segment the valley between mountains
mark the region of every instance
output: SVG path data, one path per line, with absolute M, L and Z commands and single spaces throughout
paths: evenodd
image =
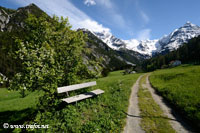
M 178 27 L 169 34 L 154 40 L 138 40 L 134 39 L 128 40 L 117 38 L 108 31 L 97 32 L 87 29 L 72 29 L 68 20 L 62 17 L 50 16 L 34 4 L 16 9 L 9 9 L 4 7 L 0 7 L 0 132 L 56 132 L 79 133 L 98 133 L 113 132 L 138 133 L 142 132 L 153 133 L 177 133 L 200 132 L 200 41 L 200 26 L 187 22 L 182 26 Z M 98 96 L 93 94 L 93 97 L 70 104 L 62 101 L 63 98 L 76 96 L 95 89 L 100 89 L 105 92 Z M 97 85 L 75 91 L 65 94 L 58 94 L 57 88 L 85 83 L 92 81 L 96 81 Z M 33 126 L 30 128 L 20 128 L 20 125 L 35 125 L 48 125 L 47 128 L 37 128 Z

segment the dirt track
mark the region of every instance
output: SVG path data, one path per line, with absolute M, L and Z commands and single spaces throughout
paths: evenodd
M 191 127 L 185 123 L 183 119 L 182 119 L 180 115 L 179 116 L 176 112 L 175 113 L 172 109 L 169 104 L 166 103 L 162 97 L 156 94 L 154 89 L 151 86 L 149 79 L 149 75 L 147 75 L 146 80 L 146 86 L 149 90 L 150 91 L 152 96 L 154 100 L 160 107 L 163 111 L 164 113 L 169 119 L 171 125 L 174 129 L 176 132 L 181 133 L 186 133 L 193 132 Z
M 127 122 L 125 127 L 124 129 L 124 133 L 143 133 L 145 132 L 141 129 L 139 123 L 140 125 L 140 120 L 141 118 L 139 117 L 140 111 L 139 113 L 138 102 L 138 98 L 137 94 L 139 87 L 139 82 L 143 75 L 141 76 L 140 76 L 132 88 L 131 97 L 130 95 L 129 104 L 127 118 Z
M 187 133 L 194 132 L 190 126 L 186 124 L 182 118 L 178 114 L 174 112 L 168 104 L 164 101 L 162 97 L 156 94 L 154 89 L 151 86 L 149 80 L 149 75 L 151 74 L 148 74 L 146 78 L 146 84 L 142 86 L 145 86 L 150 91 L 152 96 L 154 100 L 160 107 L 163 111 L 165 116 L 167 116 L 171 125 L 177 133 Z M 126 125 L 123 132 L 126 133 L 144 133 L 140 126 L 140 119 L 141 121 L 140 113 L 138 105 L 138 98 L 137 93 L 139 88 L 139 84 L 140 80 L 144 75 L 143 75 L 141 76 L 140 76 L 132 88 L 132 92 L 129 101 L 129 106 L 127 116 L 127 120 Z

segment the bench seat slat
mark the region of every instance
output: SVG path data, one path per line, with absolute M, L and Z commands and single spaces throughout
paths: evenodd
M 100 89 L 96 89 L 98 90 L 93 90 L 93 91 L 82 94 L 67 98 L 61 100 L 66 102 L 68 103 L 71 103 L 85 99 L 98 95 L 104 93 L 104 91 Z
M 92 81 L 94 82 L 90 82 L 78 84 L 67 86 L 57 88 L 58 93 L 69 92 L 70 91 L 77 90 L 83 88 L 90 87 L 91 86 L 95 86 L 96 85 L 96 81 Z

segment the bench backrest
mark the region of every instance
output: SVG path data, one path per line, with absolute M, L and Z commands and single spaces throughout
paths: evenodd
M 94 82 L 90 82 L 78 84 L 67 86 L 57 88 L 58 93 L 69 92 L 70 91 L 77 90 L 83 88 L 90 87 L 91 86 L 95 86 L 96 85 L 96 81 L 92 81 Z

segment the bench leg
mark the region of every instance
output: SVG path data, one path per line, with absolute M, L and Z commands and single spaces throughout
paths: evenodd
M 69 97 L 69 93 L 67 92 L 66 91 L 67 97 Z

